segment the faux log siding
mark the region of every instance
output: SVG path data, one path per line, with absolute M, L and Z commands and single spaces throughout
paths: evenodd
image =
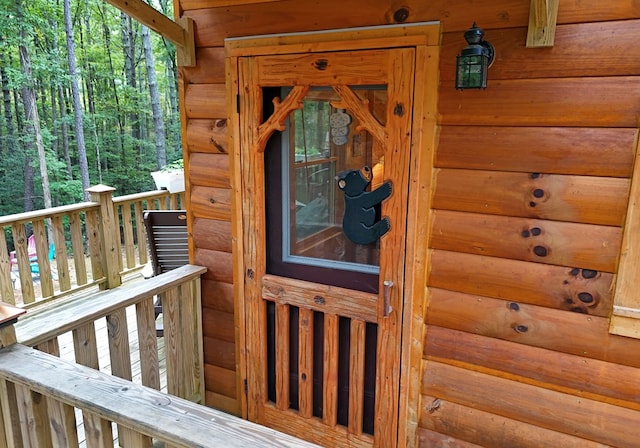
M 614 404 L 623 404 L 627 407 L 640 410 L 640 392 L 636 386 L 640 381 L 640 371 L 636 368 L 574 355 L 560 354 L 552 350 L 529 346 L 517 343 L 431 325 L 428 329 L 425 341 L 424 351 L 425 357 L 431 360 L 448 359 L 462 363 L 472 363 L 486 370 L 517 376 L 520 381 L 532 384 L 543 384 L 547 387 L 562 392 L 569 390 L 580 391 L 581 396 Z M 514 359 L 514 354 L 517 354 L 516 362 L 505 363 L 505 359 Z
M 433 199 L 433 208 L 452 210 L 573 222 L 617 226 L 623 225 L 626 212 L 630 184 L 629 179 L 577 176 L 552 175 L 535 172 L 519 173 L 496 171 L 501 167 L 497 166 L 491 171 L 448 169 L 442 169 L 436 172 L 436 193 Z M 526 160 L 526 153 L 522 152 L 521 157 Z
M 500 258 L 438 250 L 433 250 L 431 257 L 431 268 L 428 281 L 429 286 L 437 288 L 524 303 L 606 317 L 611 313 L 612 305 L 611 293 L 614 279 L 613 274 L 591 270 Z
M 292 0 L 210 9 L 216 2 L 203 0 L 181 0 L 181 9 L 196 21 L 198 67 L 182 70 L 188 82 L 186 111 L 190 152 L 226 154 L 225 137 L 220 120 L 226 116 L 223 80 L 222 45 L 225 37 L 304 31 L 394 23 L 402 17 L 407 23 L 439 19 L 443 24 L 439 101 L 440 144 L 436 154 L 437 166 L 451 170 L 514 172 L 522 186 L 528 174 L 558 175 L 558 179 L 587 176 L 614 190 L 594 188 L 592 193 L 613 212 L 602 213 L 588 201 L 573 197 L 569 213 L 560 207 L 531 215 L 522 195 L 489 222 L 508 221 L 510 226 L 537 227 L 540 221 L 554 231 L 546 263 L 536 263 L 520 238 L 508 233 L 516 248 L 498 239 L 506 236 L 496 226 L 486 225 L 498 244 L 491 245 L 481 228 L 433 240 L 435 245 L 448 250 L 433 250 L 429 284 L 442 290 L 431 297 L 425 345 L 423 405 L 418 440 L 422 446 L 576 446 L 593 447 L 634 442 L 636 436 L 624 430 L 612 436 L 599 422 L 627 423 L 638 415 L 625 408 L 637 407 L 637 367 L 629 355 L 640 348 L 636 341 L 608 335 L 606 319 L 611 310 L 612 258 L 627 203 L 608 206 L 624 195 L 626 178 L 630 176 L 639 107 L 639 46 L 635 45 L 640 7 L 634 2 L 590 0 L 561 0 L 554 48 L 528 49 L 524 48 L 530 2 L 502 0 L 487 7 L 471 0 L 425 2 L 408 0 L 400 7 L 383 0 L 357 0 L 347 3 L 327 0 L 320 9 L 312 3 Z M 461 34 L 476 20 L 498 53 L 486 92 L 452 90 L 455 56 L 465 44 Z M 235 389 L 228 348 L 213 348 L 209 337 L 207 358 L 225 365 L 208 365 L 207 378 L 218 389 L 207 392 L 208 402 L 225 407 L 224 393 Z M 211 186 L 205 172 L 193 175 L 197 214 L 225 220 L 206 205 L 206 194 L 224 186 Z M 202 291 L 209 290 L 208 313 L 233 319 L 219 299 L 222 281 L 204 279 Z M 583 262 L 598 243 L 611 237 L 605 248 L 608 259 L 594 275 Z M 206 248 L 198 259 L 218 268 L 220 248 Z M 588 225 L 587 241 L 566 231 L 576 225 Z M 223 327 L 212 331 L 218 337 L 227 339 L 232 329 Z M 558 406 L 563 417 L 550 422 L 539 417 L 556 416 Z M 449 216 L 471 213 L 453 206 Z M 438 211 L 435 222 L 445 225 L 444 212 Z M 586 291 L 594 300 L 586 304 L 579 296 Z M 193 239 L 207 245 L 203 231 Z M 209 319 L 204 327 L 217 327 L 217 323 Z M 570 428 L 560 422 L 572 418 Z M 588 407 L 578 401 L 587 396 Z M 544 401 L 551 397 L 552 408 Z
M 439 105 L 441 130 L 435 161 L 437 167 L 432 230 L 428 304 L 425 339 L 420 444 L 440 446 L 450 437 L 462 447 L 468 442 L 484 446 L 633 446 L 638 442 L 631 432 L 610 435 L 609 424 L 640 419 L 637 386 L 640 364 L 628 354 L 640 348 L 638 341 L 608 334 L 608 320 L 612 304 L 611 294 L 619 253 L 640 113 L 640 67 L 630 61 L 606 64 L 640 28 L 639 20 L 558 26 L 554 48 L 524 49 L 526 28 L 485 30 L 498 55 L 486 91 L 458 91 L 445 87 L 453 84 L 455 56 L 460 49 L 460 33 L 445 33 L 441 55 Z M 536 63 L 524 63 L 534 55 Z
M 191 215 L 195 257 L 195 262 L 208 267 L 208 274 L 202 281 L 203 322 L 206 400 L 207 404 L 234 414 L 241 414 L 237 388 L 235 331 L 234 326 L 233 291 L 231 265 L 231 216 L 229 156 L 227 152 L 226 97 L 224 82 L 223 50 L 202 48 L 197 51 L 199 65 L 194 68 L 183 68 L 181 74 L 187 85 L 185 92 L 185 110 L 187 117 L 185 135 L 187 147 L 185 157 L 189 157 L 190 198 L 189 211 Z
M 297 32 L 365 26 L 385 25 L 397 23 L 411 23 L 436 20 L 441 21 L 444 30 L 454 33 L 461 42 L 460 48 L 465 44 L 459 32 L 468 29 L 475 20 L 485 31 L 508 28 L 527 27 L 529 19 L 530 2 L 519 0 L 502 0 L 494 2 L 488 7 L 473 0 L 443 0 L 428 2 L 420 0 L 407 0 L 401 3 L 390 2 L 386 0 L 352 0 L 347 3 L 340 0 L 325 0 L 320 8 L 316 3 L 298 0 L 289 0 L 270 3 L 214 8 L 216 2 L 181 0 L 180 4 L 185 16 L 193 18 L 196 23 L 196 43 L 198 47 L 209 47 L 222 46 L 224 38 L 268 34 Z M 640 18 L 640 6 L 630 1 L 603 2 L 599 0 L 561 0 L 558 15 L 558 24 L 614 21 Z
M 505 417 L 497 418 L 493 413 L 481 411 L 475 408 L 461 405 L 435 397 L 423 396 L 423 404 L 422 415 L 430 415 L 430 419 L 423 419 L 421 424 L 428 429 L 419 429 L 419 436 L 420 446 L 429 447 L 469 448 L 480 447 L 509 447 L 530 448 L 551 447 L 574 448 L 605 448 L 609 446 L 536 426 Z M 465 442 L 461 439 L 475 440 L 479 445 Z
M 459 168 L 490 171 L 499 167 L 501 171 L 531 172 L 556 174 L 630 178 L 634 157 L 634 143 L 637 136 L 637 128 L 535 127 L 449 126 L 445 126 L 441 129 L 435 165 L 444 168 Z M 601 162 L 607 160 L 606 165 Z
M 564 393 L 554 391 L 489 374 L 471 371 L 458 367 L 432 361 L 429 364 L 429 375 L 425 375 L 423 383 L 423 416 L 429 415 L 428 406 L 430 396 L 484 412 L 501 415 L 542 428 L 617 447 L 637 448 L 637 430 L 638 412 L 634 410 Z M 502 432 L 502 425 L 495 425 L 493 434 L 472 435 L 474 441 L 489 440 L 497 441 L 484 446 L 520 446 L 516 444 L 501 444 Z M 537 444 L 528 446 L 565 446 Z M 532 434 L 533 441 L 537 435 L 537 431 Z M 431 413 L 430 421 L 437 411 Z M 541 436 L 545 430 L 540 430 Z
M 618 227 L 508 217 L 485 214 L 438 210 L 433 213 L 431 248 L 519 260 L 533 261 L 563 266 L 588 268 L 596 271 L 615 272 L 622 234 L 622 229 Z

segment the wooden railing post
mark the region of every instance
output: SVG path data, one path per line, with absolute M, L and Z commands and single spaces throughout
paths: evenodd
M 16 335 L 14 325 L 17 321 L 18 317 L 27 312 L 25 310 L 3 302 L 0 302 L 0 349 L 16 343 Z
M 3 380 L 0 380 L 0 446 L 21 446 L 13 444 L 15 440 L 21 440 L 20 420 L 18 413 L 18 406 L 16 398 L 14 385 Z M 0 349 L 15 344 L 17 341 L 14 325 L 17 321 L 18 317 L 27 311 L 16 307 L 6 303 L 0 302 Z
M 118 228 L 119 224 L 115 211 L 112 194 L 115 188 L 100 184 L 86 190 L 90 193 L 91 200 L 100 203 L 98 221 L 92 225 L 96 226 L 88 232 L 90 237 L 97 237 L 98 254 L 91 250 L 92 263 L 98 260 L 93 257 L 99 257 L 99 261 L 102 267 L 102 271 L 107 283 L 99 285 L 101 289 L 109 289 L 114 288 L 122 284 L 122 280 L 120 274 L 120 245 Z M 95 247 L 90 241 L 90 246 Z

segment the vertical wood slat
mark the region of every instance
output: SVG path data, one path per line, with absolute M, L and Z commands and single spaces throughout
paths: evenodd
M 11 268 L 8 249 L 4 235 L 0 236 L 0 297 L 3 302 L 15 305 L 15 296 L 10 274 Z M 0 226 L 0 230 L 4 233 L 4 227 Z
M 313 415 L 313 385 L 314 381 L 313 376 L 314 342 L 314 319 L 313 310 L 306 308 L 300 308 L 299 321 L 299 347 L 298 368 L 299 400 L 299 414 L 304 418 L 311 418 Z
M 54 245 L 57 275 L 60 291 L 66 291 L 71 289 L 71 281 L 69 272 L 65 238 L 64 225 L 61 216 L 55 216 L 51 219 L 53 230 L 53 243 Z
M 108 335 L 110 361 L 111 363 L 111 374 L 130 381 L 132 377 L 130 349 L 126 311 L 126 308 L 121 308 L 106 316 Z
M 5 426 L 6 426 L 8 421 L 10 425 L 10 420 L 5 421 L 3 405 L 7 398 L 2 392 L 2 386 L 0 383 L 0 446 L 7 447 L 10 445 L 7 441 L 7 435 L 10 431 L 5 430 Z
M 136 319 L 138 335 L 138 342 L 140 354 L 140 369 L 142 384 L 160 391 L 159 359 L 158 355 L 157 340 L 155 327 L 154 303 L 152 297 L 141 302 L 136 305 Z
M 14 240 L 16 255 L 21 287 L 23 302 L 25 304 L 33 303 L 35 300 L 35 294 L 31 274 L 27 244 L 28 244 L 25 227 L 21 224 L 14 224 L 11 226 Z
M 66 448 L 78 446 L 78 438 L 74 407 L 48 397 L 47 405 L 53 448 Z
M 85 437 L 87 448 L 112 448 L 114 444 L 113 439 L 114 441 L 111 423 L 107 420 L 101 418 L 95 414 L 85 411 L 83 414 L 83 419 L 85 430 Z
M 276 408 L 282 410 L 287 410 L 290 406 L 290 339 L 289 335 L 290 319 L 290 306 L 286 304 L 276 303 L 275 328 L 275 345 L 276 395 Z
M 51 268 L 48 257 L 49 249 L 49 244 L 47 238 L 47 233 L 44 220 L 37 220 L 32 222 L 33 230 L 35 237 L 37 260 L 38 270 L 42 296 L 45 297 L 49 297 L 54 295 L 54 290 L 52 278 Z
M 365 332 L 366 326 L 364 321 L 356 320 L 352 320 L 350 330 L 349 380 L 349 405 L 348 432 L 359 435 L 362 434 L 363 426 L 363 415 L 364 383 L 365 372 L 364 371 L 365 349 Z
M 83 326 L 73 330 L 74 353 L 76 363 L 99 370 L 98 352 L 97 346 L 94 321 Z
M 102 263 L 102 259 L 100 255 L 103 250 L 100 239 L 100 232 L 99 215 L 96 210 L 88 210 L 85 215 L 86 223 L 86 232 L 88 239 L 88 251 L 90 255 L 91 267 L 92 276 L 94 280 L 105 277 L 106 271 Z
M 195 278 L 189 284 L 190 302 L 192 307 L 189 316 L 193 319 L 189 322 L 194 332 L 192 338 L 185 341 L 187 345 L 190 345 L 193 356 L 192 364 L 193 368 L 194 388 L 192 396 L 194 401 L 204 405 L 206 400 L 204 369 L 204 355 L 202 317 L 202 287 L 200 278 Z M 198 396 L 196 400 L 196 393 Z
M 57 337 L 37 345 L 35 348 L 43 352 L 59 357 L 60 355 L 59 343 Z
M 123 241 L 122 231 L 124 230 L 120 227 L 119 209 L 122 208 L 122 209 L 126 208 L 126 203 L 121 206 L 117 204 L 112 204 L 113 211 L 114 227 L 113 229 L 109 229 L 115 234 L 115 240 L 119 243 Z M 120 272 L 124 270 L 124 264 L 122 258 L 122 249 L 120 244 L 117 244 L 117 248 L 118 254 L 117 258 L 118 266 L 118 271 Z M 105 266 L 105 270 L 109 271 L 109 266 Z M 125 248 L 126 251 L 126 245 Z M 110 268 L 113 269 L 113 267 Z M 109 274 L 106 275 L 109 276 Z
M 339 317 L 336 315 L 324 315 L 324 339 L 323 394 L 323 423 L 331 427 L 336 426 L 337 422 L 338 394 L 338 367 L 339 345 Z
M 126 266 L 128 269 L 135 267 L 136 262 L 135 259 L 135 249 L 133 233 L 131 206 L 130 202 L 126 202 L 121 205 L 122 225 L 124 236 L 124 247 Z
M 153 442 L 152 438 L 134 430 L 130 428 L 125 428 L 118 425 L 118 441 L 121 447 L 144 448 L 150 448 L 153 446 Z
M 148 251 L 146 235 L 144 225 L 143 213 L 143 209 L 141 201 L 134 202 L 134 215 L 136 223 L 136 227 L 138 246 L 138 250 L 139 262 L 142 266 L 148 262 Z
M 22 441 L 20 425 L 18 408 L 15 389 L 15 385 L 5 380 L 0 380 L 0 405 L 5 435 L 7 443 L 7 448 L 22 448 L 21 439 Z
M 70 227 L 72 248 L 74 256 L 74 265 L 77 285 L 83 285 L 88 282 L 87 271 L 84 255 L 84 245 L 82 227 L 82 220 L 79 212 L 69 214 L 69 221 Z
M 165 345 L 167 388 L 168 393 L 179 396 L 183 396 L 184 390 L 180 373 L 181 360 L 180 347 L 180 328 L 178 328 L 179 318 L 179 301 L 177 288 L 172 288 L 164 293 L 161 298 L 163 306 L 163 322 Z
M 203 396 L 196 396 L 199 392 L 198 358 L 199 356 L 193 343 L 196 338 L 196 328 L 194 328 L 194 316 L 195 310 L 192 292 L 191 283 L 178 286 L 179 314 L 180 320 L 178 325 L 181 330 L 180 335 L 180 343 L 181 363 L 183 395 L 181 397 L 197 403 Z
M 21 427 L 25 447 L 31 447 L 35 448 L 52 446 L 51 435 L 48 424 L 49 420 L 47 406 L 47 398 L 39 393 L 32 391 L 26 387 L 15 383 L 15 388 Z
M 11 421 L 8 419 L 5 420 L 5 416 L 3 407 L 4 403 L 8 398 L 2 393 L 2 387 L 0 384 L 0 442 L 0 446 L 9 448 L 10 444 L 7 440 L 7 436 L 9 435 L 13 437 L 12 431 L 8 428 L 6 431 L 5 426 L 11 425 Z

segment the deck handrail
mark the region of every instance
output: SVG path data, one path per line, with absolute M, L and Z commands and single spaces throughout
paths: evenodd
M 122 446 L 133 447 L 151 446 L 152 439 L 164 442 L 173 447 L 204 447 L 244 448 L 249 446 L 272 447 L 311 448 L 315 445 L 211 408 L 206 407 L 63 360 L 19 344 L 15 344 L 0 350 L 0 377 L 9 387 L 0 388 L 5 422 L 15 420 L 12 409 L 21 415 L 32 415 L 34 425 L 24 425 L 20 432 L 31 442 L 31 446 L 77 446 L 76 426 L 73 407 L 82 410 L 86 420 L 93 420 L 92 431 L 86 436 L 103 441 L 113 441 L 110 422 L 116 423 Z M 19 436 L 18 431 L 4 425 L 9 436 Z M 58 443 L 52 445 L 52 437 Z
M 166 379 L 166 388 L 169 393 L 196 402 L 204 402 L 204 362 L 203 358 L 200 278 L 207 268 L 191 265 L 186 265 L 146 280 L 141 280 L 92 295 L 90 299 L 76 297 L 36 310 L 31 311 L 20 317 L 13 326 L 16 342 L 59 356 L 60 352 L 59 338 L 68 332 L 72 334 L 75 362 L 99 370 L 99 346 L 104 346 L 97 336 L 96 322 L 106 318 L 108 347 L 111 373 L 128 380 L 132 379 L 133 359 L 139 359 L 142 384 L 160 390 L 162 379 Z M 162 297 L 163 307 L 162 317 L 164 358 L 159 357 L 159 343 L 156 336 L 156 317 L 154 311 L 154 302 L 157 296 Z M 127 309 L 135 307 L 134 332 L 137 339 L 137 356 L 132 357 Z M 161 367 L 161 359 L 166 363 L 166 374 Z
M 173 210 L 183 208 L 184 198 L 182 193 L 170 193 L 166 190 L 157 190 L 115 197 L 111 187 L 99 185 L 89 189 L 91 201 L 10 215 L 0 217 L 0 229 L 4 232 L 0 241 L 0 299 L 7 303 L 27 308 L 89 289 L 108 289 L 118 286 L 122 282 L 122 277 L 140 270 L 149 261 L 143 218 L 144 210 Z M 36 253 L 30 253 L 27 241 L 30 234 L 35 238 Z M 15 247 L 15 255 L 10 253 Z

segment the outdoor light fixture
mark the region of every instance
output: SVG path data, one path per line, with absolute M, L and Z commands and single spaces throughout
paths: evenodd
M 475 21 L 472 27 L 464 33 L 464 37 L 469 45 L 457 56 L 456 69 L 456 90 L 487 88 L 487 79 L 488 69 L 491 65 L 494 59 L 494 48 L 492 44 L 483 40 L 484 31 L 476 26 Z

